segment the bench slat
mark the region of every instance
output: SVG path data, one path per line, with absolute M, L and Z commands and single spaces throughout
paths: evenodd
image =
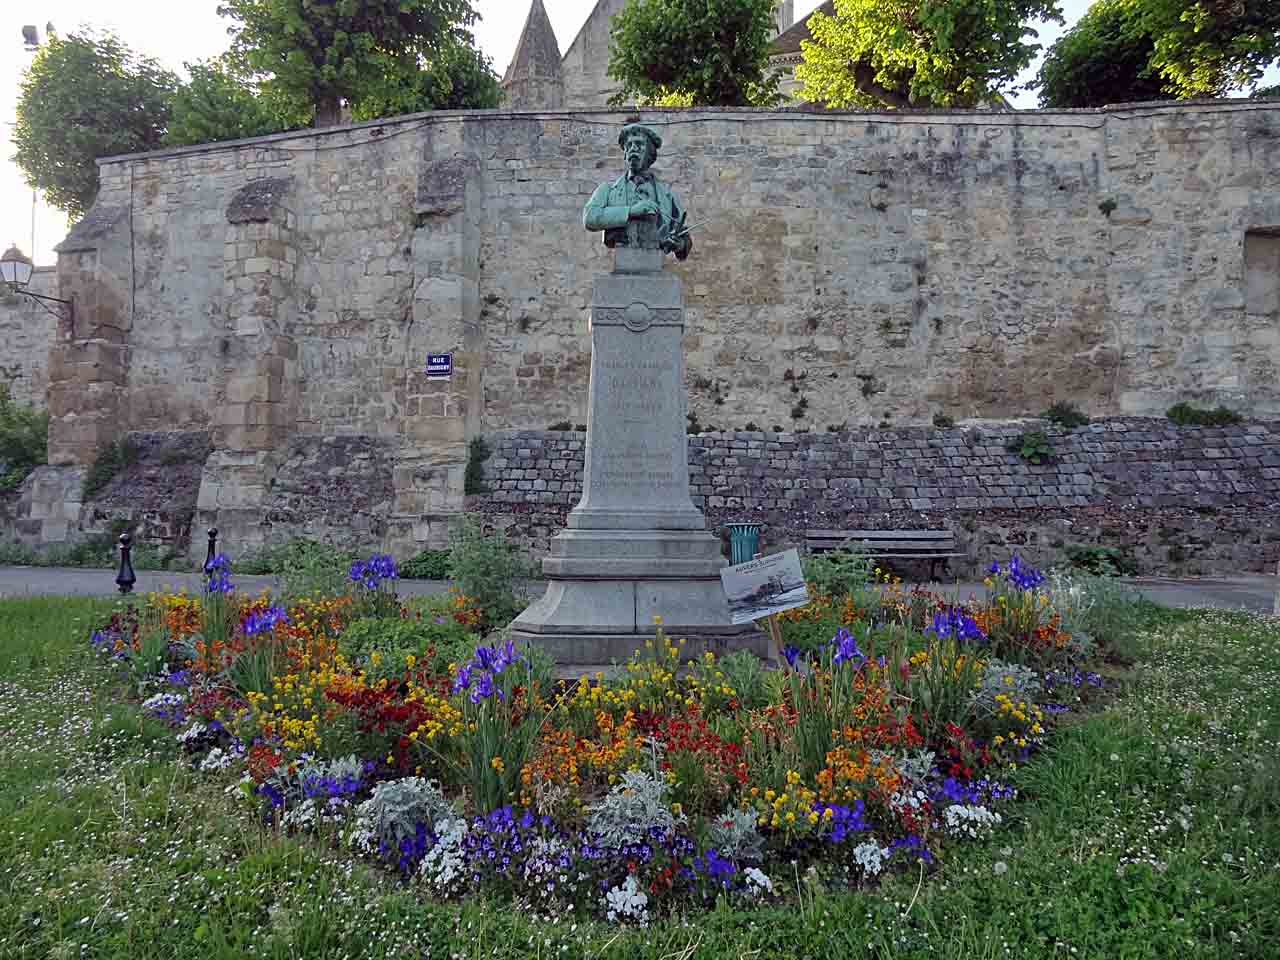
M 878 543 L 874 544 L 853 542 L 836 544 L 823 541 L 807 541 L 805 545 L 811 549 L 818 549 L 830 551 L 844 551 L 858 553 L 899 554 L 906 551 L 938 553 L 955 550 L 955 543 L 935 544 L 909 543 L 889 545 Z
M 890 548 L 898 547 L 945 548 L 955 543 L 954 538 L 924 540 L 912 538 L 904 538 L 893 540 L 888 540 L 857 538 L 830 538 L 807 536 L 806 541 L 814 543 L 837 545 L 848 543 L 866 546 Z
M 949 530 L 804 530 L 809 539 L 874 540 L 955 540 L 955 535 Z
M 878 551 L 864 553 L 868 556 L 890 559 L 935 559 L 951 557 L 961 557 L 966 556 L 961 553 L 949 552 L 903 553 Z

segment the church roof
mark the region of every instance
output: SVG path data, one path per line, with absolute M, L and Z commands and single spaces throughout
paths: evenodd
M 561 57 L 556 38 L 548 16 L 541 0 L 533 0 L 515 52 L 503 80 L 504 86 L 519 79 L 530 77 L 559 77 L 561 73 Z
M 811 13 L 791 26 L 777 37 L 769 47 L 769 57 L 791 55 L 798 55 L 801 51 L 801 42 L 813 39 L 808 26 L 808 21 Z M 836 16 L 835 0 L 827 0 L 812 13 L 820 12 L 829 16 Z

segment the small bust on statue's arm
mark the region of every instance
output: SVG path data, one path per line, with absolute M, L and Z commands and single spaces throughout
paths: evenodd
M 614 182 L 601 184 L 594 192 L 584 208 L 583 223 L 588 231 L 603 231 L 606 247 L 618 246 L 660 250 L 684 261 L 693 247 L 687 224 L 687 216 L 669 186 L 650 170 L 663 141 L 655 130 L 635 122 L 623 127 L 618 139 L 624 154 L 627 171 Z

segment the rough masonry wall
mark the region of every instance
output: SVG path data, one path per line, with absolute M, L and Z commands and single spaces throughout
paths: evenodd
M 825 430 L 829 425 L 927 422 L 935 415 L 1000 418 L 1038 412 L 1055 399 L 1072 400 L 1093 414 L 1158 414 L 1176 400 L 1227 404 L 1252 415 L 1280 414 L 1280 300 L 1268 294 L 1269 237 L 1280 231 L 1280 106 L 1260 101 L 998 115 L 965 113 L 809 114 L 739 110 L 652 111 L 666 141 L 658 165 L 698 222 L 693 257 L 679 267 L 688 306 L 685 344 L 691 412 L 704 427 Z M 598 182 L 617 176 L 620 112 L 443 113 L 104 161 L 98 203 L 60 248 L 60 288 L 77 296 L 77 327 L 50 352 L 51 463 L 88 464 L 102 442 L 127 430 L 210 429 L 215 443 L 201 490 L 199 523 L 231 524 L 242 543 L 269 535 L 261 517 L 284 446 L 294 437 L 367 436 L 389 443 L 393 496 L 384 524 L 387 545 L 439 543 L 460 501 L 466 439 L 483 431 L 583 422 L 589 361 L 587 327 L 591 277 L 610 268 L 607 251 L 580 227 L 581 204 Z M 428 383 L 421 372 L 427 352 L 454 352 L 454 380 Z
M 0 289 L 0 360 L 0 385 L 8 384 L 13 400 L 45 409 L 48 381 L 49 348 L 56 332 L 56 317 L 34 300 Z M 55 271 L 50 268 L 36 268 L 29 287 L 32 292 L 47 296 L 57 296 Z M 58 305 L 50 304 L 52 310 Z
M 946 429 L 927 427 L 810 434 L 750 432 L 707 434 L 689 438 L 690 490 L 712 530 L 734 521 L 761 522 L 768 544 L 803 544 L 806 529 L 952 529 L 969 559 L 956 565 L 972 573 L 992 560 L 992 550 L 1022 549 L 1038 563 L 1057 562 L 1071 544 L 1103 544 L 1121 549 L 1145 571 L 1174 569 L 1271 571 L 1280 559 L 1280 421 L 1215 428 L 1180 428 L 1165 420 L 1116 417 L 1067 432 L 1042 422 L 986 424 Z M 581 497 L 585 436 L 574 432 L 514 431 L 490 437 L 491 454 L 483 468 L 485 493 L 469 499 L 498 528 L 539 555 Z M 1043 464 L 1030 464 L 1007 447 L 1021 432 L 1046 429 L 1054 455 Z

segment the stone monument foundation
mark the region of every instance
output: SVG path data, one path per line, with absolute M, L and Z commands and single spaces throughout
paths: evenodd
M 718 538 L 706 531 L 704 517 L 691 500 L 689 490 L 683 355 L 681 351 L 684 317 L 680 278 L 664 271 L 659 250 L 617 248 L 613 273 L 595 279 L 591 315 L 592 350 L 583 494 L 542 564 L 548 583 L 545 594 L 512 623 L 512 636 L 541 646 L 561 664 L 600 664 L 625 660 L 655 633 L 658 616 L 667 635 L 686 639 L 685 655 L 745 648 L 767 657 L 768 639 L 751 624 L 732 624 L 718 572 L 725 562 Z

